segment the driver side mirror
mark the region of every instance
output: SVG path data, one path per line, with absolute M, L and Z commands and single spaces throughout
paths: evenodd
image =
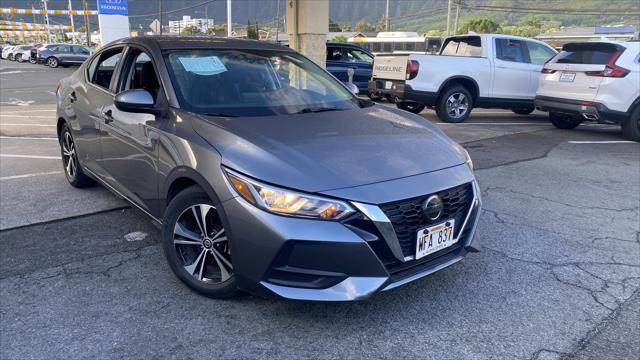
M 118 93 L 115 98 L 115 105 L 117 109 L 125 112 L 138 113 L 148 113 L 157 115 L 161 113 L 160 109 L 155 107 L 155 102 L 151 94 L 147 90 L 141 89 L 132 89 Z
M 357 86 L 355 84 L 351 83 L 346 83 L 348 84 L 345 84 L 348 89 L 353 95 L 358 96 L 359 94 L 359 90 Z

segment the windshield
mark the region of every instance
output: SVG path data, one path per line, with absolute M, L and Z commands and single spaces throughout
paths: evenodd
M 295 53 L 287 51 L 211 50 L 205 49 L 175 51 L 165 54 L 166 63 L 181 107 L 188 111 L 215 116 L 262 116 L 327 111 L 347 110 L 358 108 L 358 100 L 343 86 L 322 69 L 307 59 Z

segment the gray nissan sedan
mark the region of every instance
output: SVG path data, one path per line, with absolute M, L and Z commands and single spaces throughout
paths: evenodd
M 456 263 L 468 252 L 478 251 L 479 245 L 474 235 L 480 214 L 481 198 L 468 153 L 434 125 L 415 114 L 381 106 L 360 98 L 315 63 L 290 49 L 261 41 L 193 37 L 139 37 L 112 42 L 91 56 L 73 75 L 61 81 L 57 91 L 57 127 L 64 169 L 71 186 L 86 187 L 99 182 L 162 225 L 162 245 L 169 265 L 177 277 L 195 291 L 214 298 L 228 297 L 240 290 L 267 297 L 272 296 L 303 300 L 344 301 L 366 298 L 376 292 L 392 289 Z

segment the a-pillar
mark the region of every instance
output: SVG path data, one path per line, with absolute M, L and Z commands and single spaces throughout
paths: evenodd
M 322 67 L 325 67 L 326 57 L 326 37 L 328 32 L 329 12 L 329 0 L 286 0 L 286 25 L 289 41 L 289 46 L 312 60 Z

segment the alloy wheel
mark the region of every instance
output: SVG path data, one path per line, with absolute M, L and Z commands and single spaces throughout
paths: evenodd
M 62 143 L 62 148 L 63 164 L 67 175 L 71 180 L 75 177 L 77 170 L 77 157 L 74 143 L 70 132 L 66 131 L 63 136 Z
M 186 209 L 179 215 L 174 228 L 173 243 L 178 258 L 185 271 L 199 281 L 211 284 L 223 283 L 231 278 L 233 274 L 230 249 L 225 230 L 220 223 L 215 206 L 204 204 L 197 204 Z
M 446 109 L 449 116 L 456 119 L 460 118 L 465 116 L 468 110 L 469 106 L 469 100 L 465 94 L 459 93 L 453 93 L 447 100 L 446 105 Z
M 57 67 L 58 63 L 56 59 L 55 58 L 51 58 L 47 60 L 48 67 L 49 66 L 53 68 Z

